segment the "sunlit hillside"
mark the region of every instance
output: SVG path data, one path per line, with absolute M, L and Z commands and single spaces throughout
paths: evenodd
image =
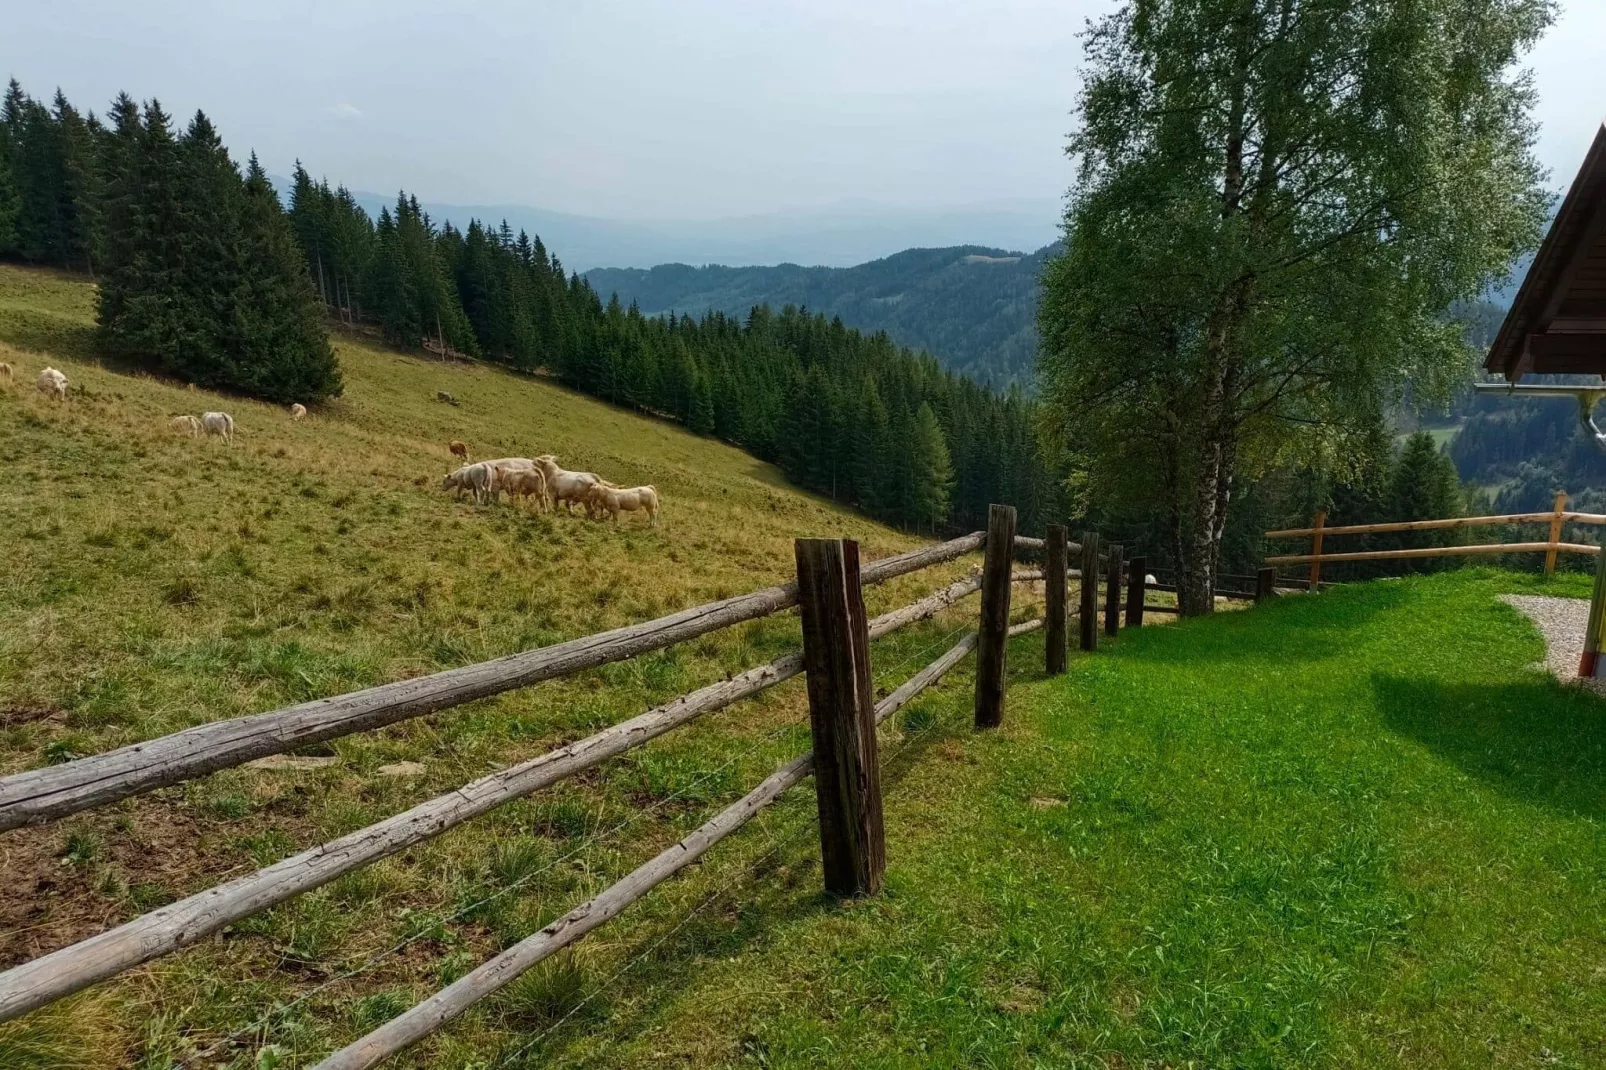
M 7 582 L 0 586 L 0 772 L 97 752 L 192 725 L 468 663 L 650 617 L 789 578 L 794 536 L 855 536 L 870 558 L 912 546 L 915 540 L 785 486 L 775 470 L 728 446 L 576 396 L 546 382 L 474 365 L 440 363 L 337 337 L 346 396 L 293 424 L 284 410 L 105 366 L 93 359 L 94 286 L 78 278 L 0 266 L 0 357 L 16 370 L 0 397 L 0 530 Z M 270 1042 L 313 1051 L 352 1037 L 377 1010 L 347 1012 L 353 1001 L 380 995 L 401 1006 L 566 909 L 644 857 L 643 852 L 807 745 L 801 686 L 796 682 L 584 777 L 232 929 L 228 935 L 97 988 L 41 1028 L 62 1031 L 90 1065 L 156 1064 L 215 1045 L 230 1059 Z M 7 834 L 1 855 L 0 966 L 16 963 L 368 822 L 795 646 L 795 621 L 783 616 L 637 660 L 316 748 L 291 768 L 233 770 L 53 825 Z M 439 488 L 452 438 L 467 441 L 476 457 L 546 453 L 624 484 L 654 483 L 665 502 L 659 527 L 628 517 L 618 525 L 455 500 Z M 238 1037 L 269 1005 L 309 991 L 352 962 L 415 934 L 430 925 L 427 941 L 308 1001 L 283 1021 Z M 174 433 L 172 416 L 216 409 L 232 412 L 240 431 L 233 445 Z M 675 805 L 561 862 L 591 834 L 666 797 Z M 888 666 L 933 642 L 936 625 L 879 644 Z M 47 363 L 69 376 L 70 398 L 53 403 L 32 386 Z M 871 593 L 876 611 L 942 578 L 928 573 Z M 546 865 L 551 872 L 468 916 L 460 908 Z M 471 1024 L 440 1043 L 466 1043 L 495 1022 Z

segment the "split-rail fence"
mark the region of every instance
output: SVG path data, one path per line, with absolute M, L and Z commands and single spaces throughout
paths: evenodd
M 387 819 L 149 912 L 120 926 L 0 972 L 0 1022 L 10 1020 L 156 958 L 186 948 L 235 923 L 590 768 L 801 673 L 806 676 L 812 751 L 788 762 L 715 817 L 594 897 L 317 1065 L 324 1070 L 370 1067 L 419 1041 L 531 968 L 608 921 L 741 827 L 807 776 L 814 779 L 825 886 L 842 897 L 878 892 L 885 864 L 876 727 L 975 652 L 974 724 L 980 730 L 1003 722 L 1008 639 L 1043 627 L 1047 673 L 1066 671 L 1069 620 L 1079 619 L 1081 648 L 1096 648 L 1102 613 L 1104 630 L 1141 625 L 1144 613 L 1175 609 L 1144 603 L 1148 580 L 1143 557 L 1124 560 L 1119 545 L 1100 549 L 1096 533 L 1072 544 L 1064 526 L 1050 527 L 1044 539 L 1016 535 L 1015 509 L 994 505 L 987 530 L 865 564 L 854 541 L 797 540 L 796 580 L 625 627 L 483 662 L 268 712 L 209 723 L 105 753 L 0 778 L 0 831 L 46 822 L 264 757 L 395 723 L 634 656 L 796 607 L 802 622 L 802 649 L 677 698 L 587 737 L 486 776 Z M 878 703 L 871 688 L 869 642 L 981 594 L 978 627 Z M 866 618 L 861 589 L 981 551 L 981 572 L 873 619 Z M 1044 617 L 1010 624 L 1011 588 L 1026 580 L 1044 583 Z M 1040 555 L 1042 569 L 1015 571 L 1016 553 Z M 1067 580 L 1080 580 L 1079 608 L 1071 610 Z

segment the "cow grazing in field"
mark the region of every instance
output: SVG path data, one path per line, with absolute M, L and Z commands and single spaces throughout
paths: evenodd
M 537 470 L 535 462 L 529 458 L 511 457 L 489 459 L 483 462 L 494 470 L 496 476 L 494 488 L 491 495 L 493 501 L 497 499 L 500 493 L 505 487 L 505 477 L 514 472 L 523 472 Z
M 11 364 L 7 362 L 0 362 L 0 376 L 9 381 L 13 379 L 14 370 Z
M 47 396 L 57 400 L 64 400 L 68 394 L 68 379 L 61 371 L 48 366 L 40 374 L 36 380 L 36 388 Z
M 497 476 L 498 489 L 506 491 L 511 499 L 534 498 L 536 512 L 543 512 L 549 506 L 547 485 L 543 472 L 538 468 L 532 467 L 528 469 L 498 469 Z
M 234 421 L 229 414 L 222 412 L 207 412 L 201 416 L 201 426 L 207 435 L 216 435 L 231 443 L 235 428 Z
M 460 501 L 463 490 L 471 490 L 472 486 L 467 473 L 469 466 L 465 466 L 445 475 L 442 480 L 442 489 L 455 491 L 454 497 Z
M 170 426 L 177 432 L 193 437 L 198 437 L 202 430 L 201 420 L 193 415 L 186 414 L 173 417 L 170 422 Z
M 442 401 L 454 406 L 459 405 L 459 401 L 450 393 L 441 389 L 436 395 L 437 400 Z
M 467 445 L 459 440 L 452 440 L 449 444 L 449 451 L 452 455 L 461 459 L 467 462 L 469 458 L 469 451 Z
M 660 502 L 659 497 L 654 487 L 650 485 L 628 488 L 619 488 L 600 482 L 590 489 L 587 499 L 588 513 L 594 508 L 598 512 L 607 512 L 614 522 L 618 522 L 620 512 L 645 511 L 652 526 L 656 526 Z
M 493 499 L 498 489 L 498 471 L 485 461 L 461 467 L 443 478 L 442 488 L 456 490 L 456 498 L 460 499 L 462 491 L 467 490 L 472 493 L 477 504 L 485 504 Z
M 289 408 L 289 413 L 292 421 L 301 421 L 307 414 L 307 409 L 302 403 L 293 403 Z
M 572 505 L 577 502 L 587 507 L 590 513 L 589 496 L 591 489 L 603 483 L 595 473 L 568 471 L 562 469 L 553 455 L 544 455 L 533 459 L 533 463 L 542 470 L 547 482 L 549 496 L 554 505 L 563 504 L 565 511 L 572 514 Z

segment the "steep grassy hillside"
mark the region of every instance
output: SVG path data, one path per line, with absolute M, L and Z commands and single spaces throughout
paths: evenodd
M 1181 625 L 1127 633 L 1058 680 L 1016 681 L 1001 732 L 953 734 L 911 765 L 889 802 L 887 894 L 835 910 L 777 894 L 755 901 L 766 921 L 695 960 L 622 1030 L 600 1022 L 569 1031 L 548 1057 L 584 1067 L 714 1066 L 815 1067 L 1581 1068 L 1606 1066 L 1606 699 L 1561 685 L 1537 668 L 1543 646 L 1529 623 L 1496 597 L 1513 588 L 1582 594 L 1588 583 L 1467 571 L 1401 581 L 1374 581 Z
M 787 578 L 796 535 L 855 536 L 872 557 L 906 548 L 914 541 L 786 487 L 774 470 L 735 450 L 503 371 L 422 360 L 349 339 L 337 341 L 348 393 L 296 425 L 278 408 L 191 390 L 93 361 L 93 288 L 79 279 L 0 266 L 0 359 L 17 366 L 17 381 L 0 392 L 0 532 L 7 582 L 0 586 L 0 772 L 70 759 L 196 724 L 462 664 L 638 620 Z M 46 1045 L 40 1066 L 258 1065 L 258 1048 L 275 1044 L 289 1066 L 347 1040 L 581 901 L 807 746 L 801 682 L 790 683 L 599 770 L 232 929 L 225 936 L 96 988 L 70 1006 L 0 1030 L 0 1065 L 19 1065 L 25 1034 Z M 372 821 L 795 646 L 795 622 L 784 616 L 633 661 L 318 748 L 294 769 L 238 769 L 45 827 L 0 835 L 0 965 L 10 965 Z M 813 802 L 804 794 L 587 948 L 413 1056 L 413 1065 L 450 1065 L 497 1050 L 571 1007 L 575 994 L 614 968 L 767 845 L 770 825 L 802 822 Z M 624 483 L 654 482 L 665 500 L 658 529 L 457 503 L 437 488 L 454 437 L 483 457 L 546 452 Z M 878 671 L 896 683 L 956 622 L 948 619 L 877 644 Z M 173 435 L 171 415 L 227 409 L 241 429 L 234 445 Z M 928 572 L 871 593 L 873 612 L 908 601 L 945 577 Z M 71 378 L 71 399 L 52 404 L 30 385 L 47 362 Z M 963 682 L 939 694 L 963 708 Z M 810 865 L 800 850 L 782 868 Z
M 625 303 L 635 301 L 649 314 L 672 311 L 701 315 L 711 309 L 742 317 L 755 305 L 798 305 L 842 319 L 846 325 L 868 331 L 884 330 L 899 344 L 931 352 L 945 367 L 999 387 L 1030 380 L 1036 353 L 1037 280 L 1053 246 L 1025 255 L 976 246 L 910 250 L 849 268 L 803 267 L 793 264 L 765 267 L 663 265 L 650 269 L 597 269 L 586 276 L 603 296 L 616 291 Z

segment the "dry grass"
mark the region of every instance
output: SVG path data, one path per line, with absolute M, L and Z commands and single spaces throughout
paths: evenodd
M 18 368 L 12 388 L 0 391 L 0 530 L 9 581 L 0 591 L 0 773 L 90 754 L 192 725 L 480 660 L 643 619 L 787 578 L 795 536 L 853 536 L 871 558 L 907 548 L 916 541 L 784 485 L 776 471 L 729 447 L 497 369 L 430 362 L 354 340 L 338 341 L 348 395 L 295 424 L 277 407 L 197 391 L 93 360 L 93 287 L 73 277 L 0 266 L 0 357 Z M 278 1044 L 290 1066 L 345 1040 L 594 892 L 806 744 L 801 687 L 795 682 L 597 771 L 238 926 L 219 938 L 95 989 L 114 1024 L 121 1060 L 146 1066 L 252 1060 L 261 1044 Z M 0 878 L 13 892 L 0 907 L 0 964 L 12 964 L 359 826 L 794 646 L 795 622 L 784 616 L 639 659 L 325 746 L 337 763 L 303 771 L 235 769 L 0 841 Z M 625 484 L 654 482 L 666 502 L 658 529 L 457 503 L 437 489 L 453 437 L 468 441 L 477 457 L 547 452 Z M 419 1066 L 494 1048 L 520 1029 L 521 1016 L 488 1009 L 412 1057 Z M 599 971 L 704 891 L 697 875 L 611 933 L 598 952 Z M 890 684 L 908 675 L 919 655 L 974 611 L 877 644 Z M 216 1042 L 408 935 L 416 942 L 212 1053 Z M 240 429 L 235 445 L 174 435 L 171 415 L 229 410 Z M 872 592 L 872 613 L 911 600 L 947 577 L 926 572 Z M 70 400 L 53 404 L 30 385 L 46 362 L 69 375 Z M 654 815 L 562 861 L 591 835 L 658 803 Z M 420 761 L 421 776 L 379 776 L 381 765 Z M 518 892 L 466 912 L 465 908 L 519 878 Z

